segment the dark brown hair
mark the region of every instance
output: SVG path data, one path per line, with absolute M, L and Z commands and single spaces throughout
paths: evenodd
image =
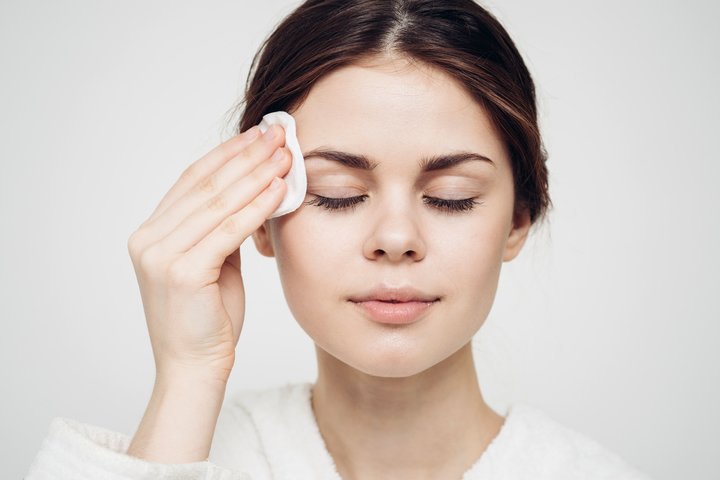
M 486 111 L 503 139 L 510 153 L 515 189 L 515 209 L 527 209 L 533 223 L 544 216 L 551 205 L 548 190 L 547 156 L 539 133 L 534 83 L 522 58 L 508 34 L 494 16 L 471 0 L 307 0 L 299 6 L 278 25 L 255 54 L 247 79 L 245 98 L 237 107 L 245 105 L 235 132 L 240 133 L 259 123 L 265 114 L 274 111 L 291 111 L 303 102 L 315 82 L 329 72 L 375 55 L 389 55 L 402 57 L 440 69 L 458 81 Z

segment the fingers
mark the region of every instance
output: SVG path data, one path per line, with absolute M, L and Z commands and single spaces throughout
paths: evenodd
M 154 243 L 167 236 L 173 231 L 190 215 L 202 207 L 210 204 L 218 208 L 225 198 L 222 194 L 228 187 L 249 175 L 273 153 L 280 145 L 284 144 L 284 130 L 279 126 L 273 126 L 263 134 L 252 141 L 244 141 L 244 147 L 231 158 L 223 163 L 216 158 L 213 159 L 217 165 L 216 169 L 211 171 L 188 188 L 170 205 L 143 224 L 143 236 L 148 243 Z M 272 175 L 268 177 L 257 173 L 253 179 L 266 183 L 257 186 L 256 194 L 271 181 Z M 209 170 L 212 163 L 209 159 L 202 169 Z M 200 233 L 208 234 L 215 225 Z M 178 193 L 183 188 L 178 185 Z M 287 149 L 282 150 L 289 156 Z M 288 171 L 284 170 L 282 176 Z M 228 215 L 235 212 L 231 210 Z M 274 137 L 269 134 L 275 133 Z M 246 203 L 252 199 L 248 198 Z
M 234 137 L 219 145 L 185 169 L 176 182 L 161 200 L 159 204 L 145 223 L 152 221 L 166 209 L 198 183 L 240 152 L 259 137 L 261 133 L 257 125 Z
M 266 203 L 254 204 L 254 200 L 269 186 L 274 177 L 281 177 L 288 172 L 291 162 L 291 156 L 287 149 L 282 148 L 277 150 L 277 154 L 261 163 L 254 170 L 209 199 L 202 203 L 193 211 L 185 216 L 174 230 L 152 247 L 171 255 L 185 253 L 214 231 L 217 227 L 226 222 L 233 223 L 228 218 L 248 208 L 254 212 L 258 211 L 265 212 Z M 272 212 L 270 209 L 265 217 L 258 219 L 256 223 L 251 223 L 243 226 L 233 225 L 234 231 L 243 231 L 247 230 L 252 234 Z M 257 214 L 252 214 L 246 218 L 253 220 L 257 219 Z M 245 216 L 234 217 L 243 220 Z M 234 247 L 237 248 L 244 238 Z M 163 219 L 170 215 L 162 215 Z
M 183 265 L 175 265 L 180 269 L 198 275 L 191 280 L 196 287 L 201 287 L 211 283 L 216 280 L 227 257 L 237 253 L 239 245 L 258 228 L 277 207 L 285 194 L 287 187 L 284 181 L 278 177 L 247 205 L 236 213 L 227 217 L 208 235 L 201 240 L 178 260 Z

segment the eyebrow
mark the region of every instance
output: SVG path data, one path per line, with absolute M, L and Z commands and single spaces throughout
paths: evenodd
M 495 163 L 490 158 L 473 152 L 457 152 L 450 154 L 445 154 L 423 157 L 420 159 L 419 164 L 422 172 L 430 172 L 450 168 L 457 165 L 471 161 L 477 161 L 486 162 L 495 167 Z M 375 169 L 378 165 L 378 163 L 371 161 L 367 156 L 322 148 L 318 148 L 302 154 L 304 158 L 317 157 L 336 162 L 347 167 L 368 171 Z

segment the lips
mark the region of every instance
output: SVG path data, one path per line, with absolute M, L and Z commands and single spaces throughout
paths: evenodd
M 390 324 L 408 324 L 413 323 L 419 320 L 425 312 L 439 301 L 417 301 L 399 302 L 372 300 L 367 300 L 360 302 L 352 302 L 359 308 L 363 314 L 371 320 L 379 323 Z
M 360 310 L 365 316 L 376 322 L 390 324 L 408 324 L 419 320 L 425 312 L 440 301 L 441 297 L 412 286 L 396 287 L 385 285 L 379 285 L 361 294 L 349 298 Z
M 431 294 L 412 286 L 398 287 L 393 287 L 385 285 L 379 285 L 357 296 L 350 297 L 349 300 L 357 303 L 369 301 L 390 302 L 431 302 L 441 299 L 438 295 Z

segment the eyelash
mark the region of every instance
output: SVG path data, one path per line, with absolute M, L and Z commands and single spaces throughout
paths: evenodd
M 444 212 L 449 213 L 462 212 L 472 210 L 475 206 L 483 204 L 475 200 L 478 197 L 458 200 L 449 200 L 426 196 L 424 199 L 425 203 L 435 207 Z M 315 195 L 314 199 L 304 203 L 310 205 L 315 205 L 330 210 L 338 210 L 346 208 L 354 209 L 356 205 L 364 201 L 369 195 L 341 198 L 332 198 Z

